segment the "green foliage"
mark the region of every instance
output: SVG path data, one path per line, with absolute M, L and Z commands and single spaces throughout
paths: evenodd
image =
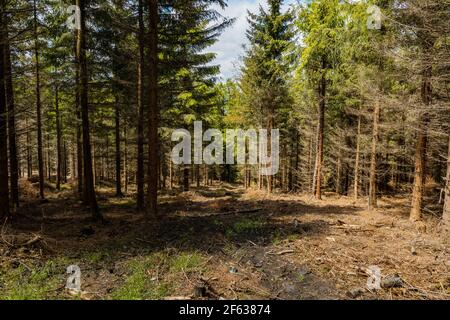
M 203 267 L 204 259 L 200 254 L 182 252 L 171 255 L 165 252 L 159 252 L 143 257 L 135 259 L 127 264 L 128 274 L 123 285 L 114 291 L 111 296 L 113 299 L 122 300 L 153 300 L 162 299 L 172 293 L 177 286 L 179 280 L 184 278 L 184 274 L 192 272 L 201 272 Z M 160 280 L 160 277 L 165 280 Z
M 226 233 L 227 237 L 232 238 L 236 236 L 247 235 L 254 235 L 260 233 L 262 229 L 266 226 L 267 222 L 263 219 L 259 218 L 259 219 L 255 218 L 249 219 L 251 218 L 244 218 L 239 221 L 233 224 L 231 228 L 226 230 Z
M 64 281 L 65 268 L 68 264 L 63 258 L 56 260 L 51 260 L 39 266 L 34 266 L 19 262 L 12 262 L 19 265 L 13 266 L 7 263 L 2 264 L 0 268 L 0 300 L 39 300 L 51 298 L 55 291 Z

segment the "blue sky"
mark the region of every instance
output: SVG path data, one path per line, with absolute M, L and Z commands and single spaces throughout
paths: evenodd
M 266 0 L 228 0 L 228 7 L 224 10 L 217 10 L 226 17 L 237 19 L 234 25 L 226 30 L 221 36 L 216 44 L 208 49 L 208 51 L 217 53 L 215 64 L 221 64 L 221 77 L 225 80 L 238 74 L 239 68 L 239 59 L 243 56 L 244 52 L 243 45 L 247 43 L 245 32 L 248 26 L 246 18 L 247 18 L 247 10 L 253 12 L 257 12 L 260 4 L 264 7 L 266 7 Z M 295 0 L 285 0 L 284 9 L 286 9 L 289 5 L 298 2 Z

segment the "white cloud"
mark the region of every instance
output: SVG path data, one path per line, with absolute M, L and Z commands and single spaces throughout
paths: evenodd
M 267 7 L 267 0 L 228 0 L 228 7 L 224 10 L 219 9 L 218 11 L 224 16 L 230 18 L 236 18 L 235 24 L 224 31 L 217 43 L 208 49 L 208 51 L 217 53 L 217 57 L 214 63 L 221 65 L 221 75 L 223 79 L 227 79 L 231 77 L 236 76 L 239 72 L 239 60 L 244 54 L 244 50 L 243 45 L 247 44 L 246 31 L 248 27 L 247 18 L 247 9 L 254 13 L 257 13 L 260 3 L 263 7 Z M 294 0 L 285 0 L 285 6 L 292 3 L 297 2 Z

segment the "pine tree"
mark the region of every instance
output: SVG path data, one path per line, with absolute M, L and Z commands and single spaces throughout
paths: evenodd
M 286 57 L 289 53 L 289 49 L 291 44 L 292 34 L 290 28 L 292 17 L 291 12 L 281 13 L 281 6 L 283 2 L 278 0 L 268 0 L 269 9 L 266 12 L 261 6 L 258 14 L 249 13 L 249 19 L 250 28 L 247 32 L 247 36 L 250 42 L 250 47 L 247 51 L 247 55 L 244 60 L 244 66 L 242 70 L 241 81 L 241 85 L 248 108 L 254 109 L 258 120 L 254 125 L 267 129 L 269 134 L 276 128 L 277 119 L 280 117 L 280 109 L 286 105 L 289 96 L 286 82 L 286 78 L 289 71 L 288 59 Z M 274 185 L 274 177 L 270 174 L 267 178 L 267 189 L 268 193 L 272 193 Z M 271 138 L 269 135 L 268 140 L 270 145 Z

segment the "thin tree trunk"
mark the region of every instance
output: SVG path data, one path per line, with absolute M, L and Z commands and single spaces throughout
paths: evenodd
M 56 122 L 57 144 L 56 149 L 57 147 L 57 170 L 56 174 L 57 178 L 56 186 L 57 190 L 61 190 L 61 167 L 62 163 L 61 148 L 61 121 L 59 107 L 59 89 L 57 84 L 55 87 L 55 104 Z
M 27 178 L 29 179 L 32 177 L 33 171 L 32 157 L 31 144 L 31 139 L 29 127 L 28 122 L 28 116 L 25 117 L 26 135 L 26 141 L 27 147 L 26 145 L 27 153 Z
M 144 32 L 145 34 L 143 16 L 143 0 L 139 0 L 138 12 L 139 18 L 139 31 L 138 35 L 139 47 L 138 81 L 138 126 L 138 137 L 137 146 L 138 150 L 137 155 L 137 173 L 136 177 L 137 187 L 137 209 L 141 212 L 144 208 L 144 178 L 145 174 L 144 163 L 144 88 L 144 66 L 145 62 L 144 51 Z
M 80 73 L 78 51 L 78 46 L 79 32 L 78 28 L 75 32 L 74 50 L 75 52 L 75 102 L 76 104 L 75 109 L 77 121 L 76 126 L 76 143 L 77 165 L 77 190 L 80 196 L 83 197 L 83 154 L 82 143 L 81 114 L 80 91 Z
M 413 188 L 412 199 L 412 203 L 410 215 L 410 220 L 413 222 L 420 222 L 422 219 L 422 212 L 425 180 L 426 174 L 428 138 L 428 131 L 429 117 L 427 111 L 421 112 L 420 119 L 415 156 L 415 168 Z M 422 82 L 422 90 L 421 94 L 423 103 L 426 109 L 430 105 L 431 101 L 432 90 L 430 78 L 431 78 L 431 67 L 428 67 L 424 72 Z
M 5 72 L 4 68 L 5 62 L 5 51 L 4 40 L 7 36 L 3 27 L 5 17 L 4 16 L 5 4 L 4 0 L 1 0 L 0 5 L 0 55 L 1 59 L 0 64 L 0 219 L 3 219 L 9 216 L 9 194 L 8 171 L 8 150 L 7 127 L 7 103 L 5 87 L 6 82 L 5 79 Z
M 51 162 L 50 139 L 50 135 L 48 132 L 46 136 L 46 140 L 47 160 L 47 171 L 48 181 L 51 181 L 51 174 L 52 169 Z
M 317 152 L 316 163 L 315 196 L 317 200 L 322 200 L 322 167 L 324 156 L 324 131 L 325 119 L 326 97 L 326 82 L 325 73 L 326 63 L 324 59 L 322 63 L 323 70 L 321 71 L 323 72 L 321 80 L 319 87 L 319 114 L 317 144 Z
M 197 188 L 200 188 L 201 177 L 200 176 L 200 165 L 195 165 L 195 169 L 196 181 Z
M 116 184 L 116 197 L 123 197 L 121 181 L 121 160 L 120 137 L 120 112 L 119 108 L 120 108 L 118 101 L 116 99 L 115 108 L 115 164 L 116 178 L 115 176 Z
M 362 118 L 361 113 L 359 113 L 358 118 L 358 125 L 356 143 L 356 155 L 354 173 L 354 200 L 356 201 L 358 200 L 359 192 L 359 181 L 360 177 L 359 173 L 360 169 L 360 164 L 361 134 L 361 124 Z
M 85 0 L 75 0 L 80 10 L 80 29 L 78 33 L 77 49 L 80 77 L 80 101 L 82 121 L 83 150 L 84 170 L 84 186 L 83 191 L 84 197 L 84 202 L 90 207 L 92 215 L 95 220 L 103 219 L 98 207 L 96 198 L 93 173 L 92 160 L 90 137 L 89 112 L 88 101 L 88 80 L 86 54 L 85 23 L 86 10 L 85 5 Z
M 190 166 L 188 165 L 184 165 L 183 170 L 183 192 L 188 192 L 190 189 Z
M 341 157 L 339 154 L 336 167 L 337 173 L 335 190 L 336 194 L 341 194 L 341 186 L 342 166 Z
M 65 184 L 69 181 L 67 181 L 68 173 L 68 169 L 69 163 L 68 158 L 67 145 L 65 140 L 64 139 L 63 148 L 63 157 L 64 161 L 63 176 L 63 181 Z
M 34 48 L 35 62 L 36 84 L 36 102 L 37 124 L 37 136 L 38 160 L 39 182 L 39 194 L 42 200 L 45 198 L 44 191 L 44 169 L 42 147 L 42 132 L 41 109 L 41 103 L 40 80 L 40 74 L 39 55 L 37 19 L 37 13 L 36 0 L 33 0 L 34 27 Z
M 128 150 L 127 133 L 128 135 L 127 129 L 127 125 L 125 122 L 124 127 L 124 164 L 123 169 L 124 183 L 125 193 L 128 193 Z
M 444 236 L 446 241 L 450 240 L 450 135 L 449 138 L 448 154 L 447 161 L 447 170 L 445 188 L 445 201 L 443 215 L 443 221 L 445 232 Z
M 158 99 L 158 23 L 159 18 L 158 13 L 158 0 L 149 0 L 148 4 L 149 14 L 149 33 L 148 37 L 149 45 L 149 67 L 148 71 L 149 81 L 149 94 L 148 127 L 148 164 L 147 181 L 148 185 L 147 206 L 147 212 L 149 216 L 154 216 L 158 214 L 157 202 L 158 184 L 158 164 L 159 160 L 158 123 L 159 112 Z
M 12 204 L 17 208 L 19 207 L 19 189 L 18 184 L 19 176 L 17 148 L 16 133 L 15 112 L 14 89 L 13 91 L 12 73 L 11 58 L 9 41 L 8 22 L 6 17 L 3 17 L 4 32 L 5 64 L 4 62 L 5 78 L 5 84 L 8 118 L 8 128 L 9 150 L 10 176 L 10 187 Z
M 268 150 L 268 154 L 272 154 L 272 131 L 275 127 L 275 111 L 271 108 L 270 112 L 269 110 L 268 121 L 267 131 L 268 133 L 268 142 L 269 146 Z M 271 174 L 267 176 L 267 190 L 268 194 L 272 194 L 273 193 L 274 183 L 274 176 Z
M 77 173 L 76 166 L 76 143 L 72 143 L 74 142 L 72 140 L 71 147 L 71 180 L 75 181 L 74 180 L 76 177 L 76 171 Z M 76 136 L 75 134 L 74 141 L 76 140 Z
M 373 117 L 373 132 L 371 154 L 370 170 L 369 187 L 369 201 L 368 205 L 370 210 L 377 208 L 377 188 L 378 190 L 377 181 L 377 157 L 379 137 L 379 129 L 380 113 L 381 107 L 379 98 L 377 98 L 374 108 Z

